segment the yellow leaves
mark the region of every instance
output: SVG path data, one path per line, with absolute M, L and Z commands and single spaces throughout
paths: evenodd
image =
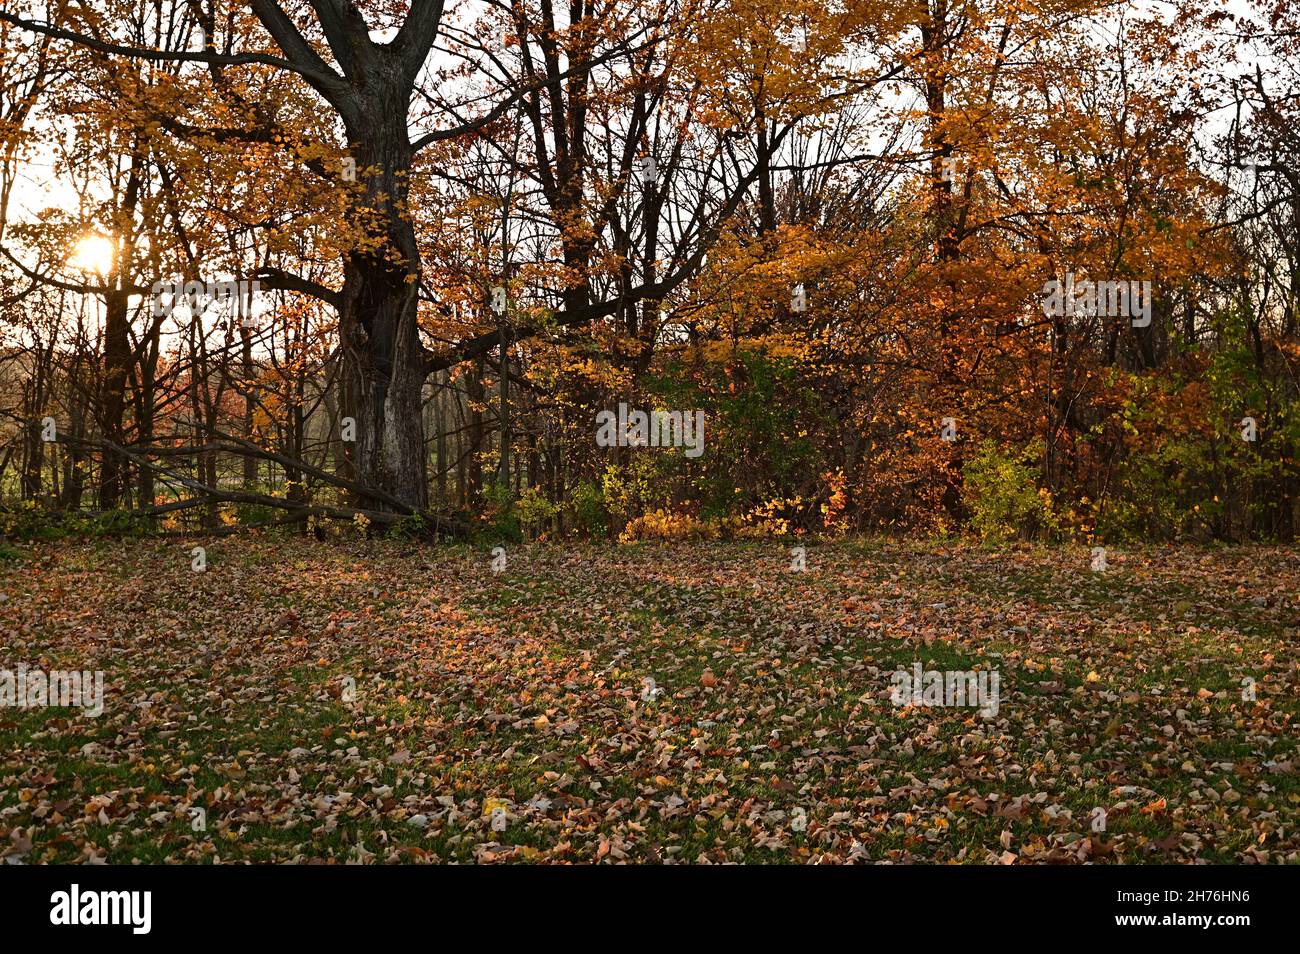
M 842 469 L 822 474 L 821 478 L 828 490 L 827 501 L 821 507 L 825 526 L 830 530 L 837 532 L 844 532 L 849 528 L 847 478 Z
M 682 71 L 699 82 L 704 95 L 696 114 L 719 129 L 744 124 L 758 112 L 772 120 L 814 116 L 830 108 L 838 92 L 855 79 L 863 67 L 844 58 L 848 42 L 864 23 L 884 32 L 887 3 L 861 2 L 846 12 L 806 0 L 778 4 L 768 0 L 730 0 L 697 18 L 689 41 L 683 44 L 679 53 Z
M 620 542 L 629 542 L 637 540 L 678 540 L 707 539 L 716 535 L 716 529 L 698 518 L 688 514 L 681 514 L 659 509 L 637 517 L 629 522 L 619 538 Z

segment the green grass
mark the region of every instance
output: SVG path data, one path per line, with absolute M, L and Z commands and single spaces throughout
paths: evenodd
M 506 573 L 492 574 L 489 547 L 423 547 L 384 541 L 331 544 L 253 537 L 207 541 L 208 571 L 191 573 L 188 541 L 29 545 L 0 562 L 0 664 L 104 670 L 108 696 L 100 720 L 65 709 L 0 709 L 0 847 L 31 840 L 26 862 L 293 861 L 961 861 L 1235 862 L 1297 860 L 1296 691 L 1299 558 L 1289 550 L 1128 550 L 1112 555 L 1110 573 L 1089 573 L 1086 548 L 987 548 L 850 541 L 810 545 L 807 573 L 790 573 L 787 545 L 749 542 L 658 546 L 538 546 L 511 548 Z M 1003 683 L 999 715 L 987 721 L 970 709 L 893 707 L 888 675 L 917 661 L 936 671 L 996 667 Z M 495 832 L 483 806 L 492 798 L 509 803 L 508 827 Z M 207 832 L 191 831 L 188 811 L 207 809 Z M 1241 676 L 1256 678 L 1258 700 L 1241 699 Z M 1108 811 L 1104 835 L 1088 828 L 1095 807 Z M 653 702 L 640 698 L 646 677 L 663 691 Z M 357 699 L 347 703 L 339 688 L 352 677 Z M 805 831 L 790 828 L 797 808 L 809 820 Z

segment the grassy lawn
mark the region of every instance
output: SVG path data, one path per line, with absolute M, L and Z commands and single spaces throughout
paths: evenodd
M 1300 784 L 1296 775 L 1300 683 L 1300 553 L 1284 548 L 1111 550 L 1107 573 L 1090 573 L 1087 548 L 986 550 L 964 544 L 808 543 L 806 572 L 795 572 L 783 543 L 511 547 L 505 572 L 493 574 L 489 549 L 248 537 L 189 541 L 130 541 L 12 547 L 0 564 L 0 668 L 104 670 L 104 715 L 94 719 L 75 708 L 0 708 L 0 852 L 11 862 L 590 862 L 935 862 L 990 863 L 1295 862 L 1300 859 Z M 1001 675 L 1000 710 L 990 719 L 971 708 L 894 706 L 889 675 L 916 662 L 935 670 L 993 669 Z M 207 571 L 192 572 L 190 549 L 206 546 Z M 1104 832 L 1089 820 L 1103 808 Z

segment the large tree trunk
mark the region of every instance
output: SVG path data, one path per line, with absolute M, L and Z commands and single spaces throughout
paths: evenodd
M 364 204 L 381 231 L 379 248 L 349 254 L 345 262 L 345 278 L 340 300 L 340 333 L 343 345 L 343 410 L 357 422 L 353 464 L 359 481 L 388 493 L 414 509 L 427 507 L 427 482 L 421 400 L 425 372 L 417 322 L 420 264 L 414 229 L 403 211 L 407 200 L 407 179 L 412 157 L 406 129 L 406 103 L 375 95 L 368 113 L 374 122 L 350 135 L 352 153 L 365 179 Z M 393 509 L 378 500 L 367 504 L 380 509 Z
M 104 374 L 100 399 L 101 425 L 104 437 L 119 446 L 125 444 L 126 386 L 133 358 L 130 342 L 130 308 L 126 277 L 131 274 L 134 252 L 132 240 L 129 236 L 120 245 L 112 279 L 112 289 L 105 295 L 105 339 Z M 101 510 L 116 509 L 129 488 L 130 475 L 127 459 L 115 453 L 105 453 L 97 502 Z M 134 149 L 131 155 L 131 166 L 127 181 L 120 214 L 129 221 L 133 217 L 138 204 L 141 182 L 139 149 Z

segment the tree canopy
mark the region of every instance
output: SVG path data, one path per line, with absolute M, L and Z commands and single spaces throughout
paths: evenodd
M 1247 1 L 1230 8 L 1095 0 L 848 0 L 831 4 L 745 0 L 302 2 L 199 0 L 0 1 L 0 373 L 5 379 L 0 479 L 10 529 L 81 518 L 169 530 L 341 521 L 459 535 L 486 524 L 507 535 L 701 536 L 875 530 L 972 531 L 986 538 L 1293 538 L 1297 529 L 1297 303 L 1300 293 L 1296 48 L 1300 11 L 1287 0 Z M 682 446 L 682 425 L 701 420 L 701 452 Z M 617 440 L 598 439 L 602 413 L 620 422 Z

